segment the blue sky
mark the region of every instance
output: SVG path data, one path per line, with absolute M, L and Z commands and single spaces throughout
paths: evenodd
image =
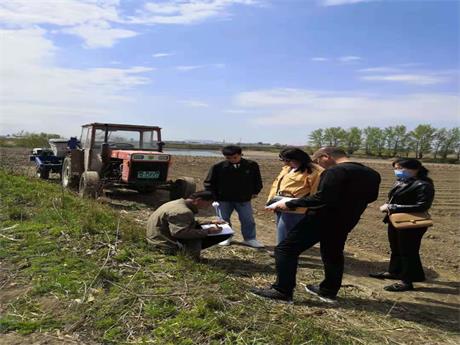
M 5 0 L 0 3 L 0 134 L 14 133 L 21 130 L 59 133 L 66 136 L 79 134 L 81 123 L 106 122 L 161 125 L 166 140 L 202 139 L 231 142 L 264 142 L 292 144 L 305 143 L 311 130 L 333 126 L 350 127 L 405 125 L 410 129 L 421 123 L 429 123 L 436 127 L 451 127 L 460 125 L 459 66 L 459 1 L 323 0 L 170 0 L 165 1 L 71 0 Z

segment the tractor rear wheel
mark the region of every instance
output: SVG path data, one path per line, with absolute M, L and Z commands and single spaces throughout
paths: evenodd
M 63 187 L 66 188 L 73 188 L 77 187 L 78 183 L 78 176 L 72 174 L 71 163 L 71 159 L 70 157 L 66 157 L 63 162 L 61 176 L 61 182 Z
M 89 172 L 84 172 L 81 176 L 79 186 L 79 195 L 82 197 L 95 198 L 97 197 L 99 193 L 100 181 L 99 175 L 97 172 L 91 171 L 87 171 Z
M 196 184 L 194 179 L 190 177 L 183 177 L 178 179 L 173 182 L 170 191 L 170 198 L 171 200 L 175 200 L 181 198 L 186 198 L 196 191 Z
M 50 173 L 49 169 L 48 169 L 44 167 L 38 167 L 36 173 L 37 177 L 41 179 L 49 179 L 49 173 Z

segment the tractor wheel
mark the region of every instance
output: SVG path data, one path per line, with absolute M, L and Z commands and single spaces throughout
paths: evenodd
M 71 165 L 71 159 L 70 157 L 66 157 L 63 162 L 61 176 L 61 182 L 63 187 L 66 188 L 74 188 L 78 186 L 78 176 L 76 176 L 72 174 Z
M 79 193 L 80 197 L 96 198 L 98 195 L 100 184 L 100 180 L 99 175 L 97 172 L 91 171 L 87 171 L 89 172 L 84 172 L 81 176 L 79 186 Z
M 43 179 L 49 179 L 49 169 L 42 167 L 38 167 L 37 170 L 36 174 L 38 178 Z
M 181 198 L 185 198 L 189 196 L 196 191 L 196 184 L 193 178 L 187 177 L 183 177 L 174 181 L 171 187 L 170 192 L 170 198 L 171 200 L 175 200 Z

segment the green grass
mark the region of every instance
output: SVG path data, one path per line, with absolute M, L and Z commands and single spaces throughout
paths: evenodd
M 334 334 L 321 326 L 319 321 L 298 312 L 295 307 L 264 301 L 247 293 L 248 286 L 229 278 L 225 271 L 192 262 L 184 257 L 166 256 L 147 247 L 143 240 L 144 229 L 126 215 L 94 201 L 81 199 L 68 192 L 63 192 L 59 185 L 25 177 L 12 175 L 0 170 L 0 226 L 5 237 L 0 237 L 0 257 L 14 278 L 15 285 L 5 284 L 5 292 L 17 290 L 21 292 L 7 304 L 6 310 L 0 317 L 0 333 L 15 331 L 22 334 L 58 330 L 62 332 L 77 332 L 90 340 L 106 344 L 141 343 L 150 344 L 304 344 L 346 344 L 354 342 L 341 334 Z

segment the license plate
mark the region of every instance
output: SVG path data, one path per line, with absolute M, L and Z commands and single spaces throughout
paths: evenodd
M 160 172 L 158 171 L 140 171 L 137 173 L 137 177 L 141 179 L 156 179 L 160 177 Z

